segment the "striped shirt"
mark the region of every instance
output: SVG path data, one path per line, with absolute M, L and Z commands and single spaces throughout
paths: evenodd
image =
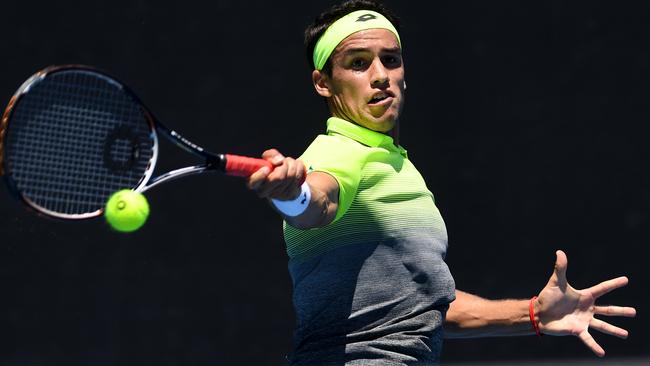
M 293 285 L 293 299 L 297 317 L 297 325 L 294 335 L 294 351 L 290 358 L 291 365 L 434 365 L 438 363 L 442 340 L 442 324 L 448 304 L 454 299 L 454 283 L 444 259 L 447 247 L 447 235 L 444 222 L 422 177 L 410 161 L 406 150 L 394 144 L 391 137 L 332 116 L 328 121 L 327 135 L 319 135 L 300 158 L 310 170 L 330 174 L 339 183 L 339 205 L 334 222 L 322 228 L 300 230 L 285 224 L 284 233 Z

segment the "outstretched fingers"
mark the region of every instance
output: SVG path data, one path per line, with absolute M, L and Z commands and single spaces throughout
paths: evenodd
M 567 283 L 566 277 L 566 273 L 568 265 L 568 260 L 566 254 L 560 250 L 556 250 L 556 260 L 553 273 L 550 278 L 548 282 L 547 286 L 556 287 L 560 287 L 563 291 L 566 287 Z
M 594 306 L 594 313 L 600 315 L 612 316 L 635 317 L 636 315 L 636 309 L 632 307 L 610 306 Z
M 628 278 L 624 276 L 608 280 L 600 283 L 586 290 L 591 293 L 594 298 L 600 297 L 616 289 L 624 286 L 628 284 Z
M 619 327 L 610 324 L 604 321 L 594 318 L 590 322 L 589 328 L 597 330 L 603 333 L 618 337 L 624 339 L 628 338 L 628 331 Z
M 589 333 L 587 330 L 583 330 L 578 336 L 585 345 L 593 352 L 599 357 L 604 357 L 605 353 L 604 349 L 597 343 Z

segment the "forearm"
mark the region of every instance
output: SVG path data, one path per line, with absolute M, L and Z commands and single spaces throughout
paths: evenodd
M 529 315 L 529 300 L 489 300 L 457 290 L 456 295 L 456 300 L 450 304 L 444 325 L 446 338 L 463 338 L 530 335 L 534 334 Z

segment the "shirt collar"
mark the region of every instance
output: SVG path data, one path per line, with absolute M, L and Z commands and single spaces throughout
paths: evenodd
M 368 129 L 364 127 L 336 117 L 330 117 L 327 121 L 327 134 L 335 133 L 345 136 L 370 147 L 380 147 L 400 153 L 402 156 L 407 157 L 407 151 L 400 146 L 395 145 L 392 137 L 382 133 Z

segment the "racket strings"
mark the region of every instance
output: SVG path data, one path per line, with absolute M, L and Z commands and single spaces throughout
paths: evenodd
M 89 71 L 70 70 L 53 73 L 31 86 L 30 90 L 22 97 L 12 113 L 12 119 L 8 129 L 7 160 L 11 177 L 22 196 L 44 210 L 65 215 L 82 215 L 96 212 L 102 208 L 110 195 L 119 189 L 136 187 L 149 167 L 154 147 L 149 126 L 144 117 L 140 104 L 132 99 L 117 83 L 103 76 Z

